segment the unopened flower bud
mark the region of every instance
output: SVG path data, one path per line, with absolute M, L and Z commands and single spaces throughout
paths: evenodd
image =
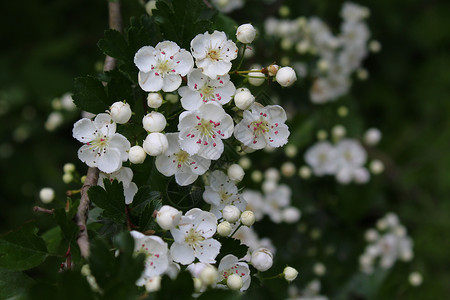
M 276 182 L 279 181 L 280 177 L 280 175 L 279 171 L 275 168 L 270 168 L 266 170 L 264 174 L 265 179 Z
M 365 233 L 365 237 L 366 241 L 371 242 L 373 242 L 377 240 L 379 236 L 378 231 L 374 229 L 368 229 Z
M 369 42 L 369 50 L 374 53 L 378 53 L 381 49 L 381 45 L 380 42 L 379 42 L 375 40 Z
M 281 169 L 281 173 L 286 177 L 291 177 L 295 174 L 296 170 L 296 169 L 295 165 L 291 162 L 286 162 L 282 164 Z
M 320 263 L 315 263 L 313 267 L 313 271 L 317 276 L 321 276 L 325 274 L 326 272 L 326 266 L 325 268 L 324 264 Z
M 231 223 L 234 223 L 239 220 L 240 215 L 240 211 L 236 206 L 232 205 L 229 205 L 225 206 L 222 212 L 222 215 L 225 220 Z
M 163 114 L 154 111 L 144 116 L 144 117 L 142 121 L 144 129 L 149 132 L 159 132 L 163 131 L 166 126 L 166 120 Z
M 128 103 L 121 102 L 119 101 L 120 102 L 115 102 L 110 108 L 110 114 L 113 121 L 119 124 L 124 124 L 128 122 L 131 117 L 132 113 L 130 106 Z
M 153 14 L 153 10 L 156 9 L 156 0 L 151 0 L 145 4 L 145 9 L 148 15 L 152 16 Z
M 218 273 L 215 267 L 208 265 L 201 271 L 199 277 L 204 286 L 208 286 L 212 285 L 217 282 L 218 277 Z
M 282 212 L 282 217 L 285 222 L 290 224 L 298 222 L 301 216 L 301 213 L 299 209 L 295 207 L 287 207 L 289 208 L 285 208 Z
M 63 171 L 66 173 L 70 173 L 74 172 L 76 168 L 74 164 L 72 163 L 66 163 L 63 167 Z
M 298 271 L 294 268 L 288 266 L 284 268 L 283 274 L 285 279 L 289 282 L 291 282 L 296 279 L 297 275 L 298 275 Z
M 263 84 L 266 78 L 265 74 L 264 74 L 261 72 L 252 72 L 248 73 L 249 79 L 248 77 L 248 81 L 251 85 L 255 86 L 259 86 Z
M 268 66 L 267 69 L 269 76 L 276 76 L 277 73 L 280 68 L 281 67 L 275 64 L 272 64 Z
M 341 117 L 345 117 L 348 115 L 348 111 L 349 112 L 347 107 L 345 106 L 340 106 L 337 111 L 337 114 Z
M 147 292 L 151 292 L 158 291 L 161 287 L 161 276 L 157 276 L 150 278 L 147 282 L 146 281 L 145 288 Z
M 409 276 L 409 281 L 412 286 L 420 286 L 422 284 L 423 278 L 421 274 L 417 272 L 412 272 Z
M 284 149 L 286 156 L 290 158 L 293 158 L 297 155 L 298 151 L 298 147 L 292 144 L 288 144 Z
M 375 128 L 371 128 L 367 130 L 364 136 L 364 140 L 367 145 L 373 146 L 377 144 L 381 139 L 382 134 L 381 134 L 380 130 L 379 130 Z
M 217 227 L 217 233 L 222 236 L 229 236 L 231 234 L 232 230 L 231 224 L 227 221 L 222 221 L 224 222 L 219 223 Z
M 65 184 L 68 184 L 72 182 L 73 180 L 73 175 L 70 173 L 64 173 L 62 179 Z
M 235 93 L 234 100 L 235 104 L 239 109 L 244 110 L 248 109 L 254 102 L 255 101 L 255 97 L 251 94 L 250 90 L 246 88 L 240 88 L 236 90 L 236 95 Z
M 256 34 L 256 29 L 250 24 L 242 24 L 244 25 L 240 25 L 237 29 L 236 36 L 238 41 L 242 43 L 247 44 L 252 43 L 255 38 Z
M 276 80 L 281 86 L 286 87 L 287 87 L 293 84 L 297 79 L 295 71 L 290 67 L 284 67 L 279 69 L 276 75 Z
M 156 132 L 152 133 L 150 133 L 146 138 L 143 143 L 143 148 L 146 153 L 151 156 L 156 156 L 165 152 L 168 148 L 168 142 L 167 138 L 164 134 Z
M 156 220 L 158 224 L 162 229 L 166 230 L 170 230 L 176 227 L 179 223 L 181 219 L 182 213 L 182 212 L 168 205 L 165 205 L 161 207 L 161 208 L 158 212 L 156 218 Z
M 381 174 L 384 170 L 384 164 L 379 160 L 373 160 L 370 164 L 369 169 L 370 167 L 371 172 L 376 175 L 379 174 Z
M 262 184 L 262 189 L 265 194 L 268 194 L 274 192 L 277 186 L 277 183 L 275 181 L 269 180 L 265 180 Z
M 156 93 L 149 93 L 147 97 L 147 105 L 151 108 L 158 108 L 162 105 L 163 99 L 161 95 L 162 94 Z
M 131 147 L 129 151 L 129 159 L 131 163 L 136 164 L 142 164 L 144 161 L 146 157 L 146 154 L 144 150 L 141 146 L 136 145 L 136 146 Z
M 227 286 L 232 290 L 239 290 L 241 289 L 243 285 L 243 281 L 242 277 L 237 274 L 231 274 L 227 279 Z
M 242 157 L 239 161 L 239 165 L 244 169 L 249 169 L 251 166 L 251 160 L 247 157 Z
M 54 190 L 51 188 L 47 187 L 41 189 L 39 195 L 41 201 L 46 204 L 50 203 L 54 200 L 55 194 Z
M 328 133 L 324 130 L 318 130 L 316 134 L 318 140 L 323 140 L 327 139 L 328 135 Z
M 332 129 L 332 135 L 334 139 L 339 140 L 344 137 L 345 137 L 346 133 L 346 128 L 344 126 L 340 125 L 335 125 Z
M 230 179 L 235 182 L 240 182 L 243 178 L 245 174 L 245 173 L 242 167 L 238 164 L 232 164 L 228 169 L 227 174 Z
M 311 174 L 311 169 L 307 166 L 302 166 L 299 170 L 299 175 L 301 178 L 306 179 L 310 178 Z
M 81 183 L 84 183 L 86 179 L 86 175 L 82 176 L 80 179 Z
M 254 214 L 252 211 L 246 210 L 241 214 L 240 219 L 242 224 L 249 227 L 253 225 L 255 223 L 256 219 Z
M 259 183 L 263 178 L 263 176 L 261 172 L 262 171 L 256 170 L 251 173 L 251 178 L 254 182 Z
M 262 271 L 262 272 L 267 270 L 272 266 L 273 262 L 273 256 L 271 252 L 268 249 L 264 248 L 260 248 L 258 249 L 252 253 L 251 259 L 251 263 L 258 271 Z

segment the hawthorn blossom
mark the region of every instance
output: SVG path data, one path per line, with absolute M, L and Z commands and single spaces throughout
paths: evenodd
M 265 212 L 270 218 L 274 223 L 281 223 L 283 220 L 283 209 L 289 207 L 291 200 L 291 192 L 290 188 L 286 185 L 282 184 L 283 185 L 277 185 L 273 191 L 269 193 L 265 196 L 265 203 L 264 208 Z
M 179 131 L 179 140 L 180 148 L 191 155 L 198 155 L 206 159 L 217 160 L 221 155 L 224 149 L 224 145 L 221 139 L 226 139 L 230 137 L 233 132 L 234 125 L 232 119 L 219 104 L 211 102 L 203 105 L 196 110 L 192 111 L 186 111 L 180 114 L 178 127 Z
M 306 151 L 304 158 L 308 165 L 313 169 L 313 173 L 317 176 L 321 176 L 329 174 L 334 174 L 337 169 L 336 155 L 337 155 L 336 151 L 333 145 L 326 141 L 322 141 L 315 144 Z
M 98 185 L 104 188 L 104 179 L 107 179 L 113 182 L 115 178 L 118 182 L 122 182 L 123 186 L 125 199 L 125 203 L 128 204 L 132 203 L 134 197 L 138 190 L 137 185 L 133 182 L 131 182 L 133 177 L 133 172 L 131 168 L 125 167 L 121 167 L 120 169 L 110 174 L 104 173 L 105 172 L 100 172 L 98 180 Z
M 139 49 L 135 55 L 134 62 L 139 70 L 138 78 L 139 84 L 144 91 L 153 92 L 161 90 L 165 92 L 170 92 L 176 90 L 181 84 L 182 80 L 181 76 L 185 76 L 192 70 L 194 63 L 191 54 L 187 51 L 181 48 L 175 43 L 171 41 L 164 41 L 157 44 L 156 47 L 149 46 L 145 46 Z
M 168 142 L 168 149 L 163 153 L 156 157 L 155 164 L 159 172 L 166 176 L 170 176 L 175 175 L 175 179 L 178 185 L 185 186 L 193 183 L 197 179 L 199 175 L 203 175 L 209 168 L 211 161 L 197 155 L 190 155 L 179 147 L 178 138 L 179 133 L 167 133 L 166 135 Z
M 227 74 L 215 77 L 214 79 L 204 75 L 201 70 L 195 69 L 188 74 L 188 79 L 187 86 L 181 87 L 178 91 L 181 97 L 180 101 L 184 109 L 189 110 L 196 110 L 203 104 L 213 101 L 223 105 L 230 101 L 236 90 L 234 84 L 230 80 L 230 76 Z
M 231 60 L 237 59 L 238 49 L 234 42 L 228 40 L 226 35 L 224 32 L 215 31 L 210 35 L 207 31 L 203 34 L 198 34 L 191 42 L 191 51 L 196 63 L 197 67 L 201 69 L 204 74 L 211 78 L 217 78 L 215 77 L 224 75 L 230 71 L 232 65 Z
M 168 250 L 168 245 L 160 237 L 156 236 L 147 236 L 137 231 L 131 231 L 130 233 L 135 241 L 135 247 L 134 251 L 138 253 L 144 253 L 146 257 L 145 262 L 145 268 L 143 273 L 141 277 L 138 282 L 145 278 L 151 278 L 160 275 L 164 273 L 168 267 L 169 263 Z
M 101 113 L 96 116 L 94 121 L 84 118 L 75 123 L 73 129 L 73 137 L 84 144 L 78 151 L 78 157 L 81 161 L 86 163 L 90 167 L 98 167 L 99 170 L 106 173 L 111 173 L 116 171 L 122 166 L 122 162 L 128 160 L 128 152 L 130 148 L 130 142 L 122 135 L 116 132 L 116 123 L 113 122 L 110 115 L 105 113 Z
M 250 108 L 249 110 L 244 111 L 244 115 L 242 121 L 236 125 L 234 132 L 234 136 L 245 145 L 253 149 L 261 149 L 268 145 L 272 147 L 279 147 L 284 145 L 287 143 L 287 139 L 290 133 L 286 124 L 284 124 L 287 118 L 284 110 L 281 106 L 275 105 L 270 105 L 265 107 L 260 104 L 255 102 Z
M 205 190 L 203 194 L 203 199 L 208 203 L 212 205 L 210 210 L 219 220 L 222 216 L 222 211 L 227 205 L 231 205 L 235 206 L 242 212 L 246 209 L 247 203 L 239 193 L 237 188 L 235 184 L 221 171 L 215 170 L 209 177 L 209 186 L 205 186 Z
M 186 213 L 182 218 L 177 228 L 170 230 L 174 240 L 170 250 L 171 255 L 174 261 L 178 262 L 184 265 L 191 264 L 197 257 L 200 262 L 209 263 L 216 263 L 215 259 L 219 252 L 221 247 L 221 243 L 211 237 L 216 233 L 217 223 L 217 218 L 211 213 L 197 208 L 193 208 Z
M 219 277 L 218 282 L 225 280 L 232 274 L 236 274 L 242 278 L 243 283 L 242 287 L 239 291 L 243 291 L 247 290 L 250 285 L 251 281 L 250 270 L 247 263 L 239 261 L 237 257 L 231 254 L 227 254 L 229 255 L 224 256 L 220 262 L 218 267 Z

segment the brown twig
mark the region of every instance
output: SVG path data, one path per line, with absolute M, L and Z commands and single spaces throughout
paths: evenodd
M 81 197 L 79 206 L 75 217 L 76 223 L 79 228 L 79 234 L 77 238 L 77 242 L 80 248 L 81 254 L 86 259 L 89 255 L 89 242 L 86 224 L 90 202 L 87 191 L 88 192 L 89 187 L 97 185 L 99 173 L 98 167 L 90 167 L 88 170 L 85 181 L 81 189 Z M 119 0 L 112 2 L 108 2 L 109 18 L 109 28 L 122 32 L 121 4 Z M 116 65 L 116 61 L 113 57 L 106 56 L 104 66 L 104 72 L 114 69 Z
M 33 209 L 34 212 L 40 212 L 49 214 L 53 214 L 54 213 L 54 209 L 48 209 L 37 206 L 34 206 Z

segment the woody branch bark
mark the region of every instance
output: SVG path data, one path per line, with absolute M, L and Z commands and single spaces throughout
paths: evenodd
M 85 258 L 89 257 L 89 241 L 86 223 L 89 211 L 90 200 L 88 196 L 88 189 L 92 186 L 97 185 L 99 174 L 99 169 L 91 166 L 88 170 L 85 181 L 81 189 L 81 197 L 80 202 L 75 219 L 76 223 L 79 228 L 79 233 L 77 239 L 81 254 Z M 121 9 L 120 0 L 115 2 L 108 2 L 109 20 L 109 28 L 114 29 L 120 32 L 122 31 L 122 26 Z M 112 70 L 116 67 L 116 60 L 110 56 L 106 56 L 103 69 L 105 72 Z

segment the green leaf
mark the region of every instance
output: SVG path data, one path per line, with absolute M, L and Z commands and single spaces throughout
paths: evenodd
M 234 37 L 237 29 L 238 25 L 233 19 L 221 13 L 219 13 L 214 20 L 213 28 L 214 30 L 223 31 L 227 34 L 228 37 Z
M 378 268 L 371 274 L 358 273 L 351 277 L 347 283 L 343 286 L 334 299 L 340 300 L 349 299 L 350 296 L 367 299 L 376 299 L 377 293 L 379 291 L 382 284 L 389 273 L 389 269 Z
M 44 262 L 48 255 L 46 245 L 43 239 L 35 235 L 38 231 L 34 223 L 27 223 L 19 229 L 8 233 L 0 237 L 0 267 L 12 270 L 26 270 L 37 266 Z
M 211 289 L 213 290 L 209 290 L 204 293 L 198 298 L 196 299 L 201 300 L 208 300 L 212 299 L 217 300 L 236 300 L 241 299 L 241 295 L 239 292 L 230 290 L 218 289 Z
M 186 299 L 188 294 L 190 296 L 194 291 L 192 276 L 188 271 L 181 271 L 175 280 L 172 279 L 166 275 L 162 278 L 160 290 L 156 293 L 156 299 L 176 300 L 177 299 Z
M 73 98 L 75 103 L 79 109 L 93 113 L 97 114 L 103 112 L 108 109 L 110 103 L 109 102 L 103 84 L 97 79 L 91 76 L 86 76 L 82 77 L 75 78 L 74 85 L 74 91 Z
M 104 38 L 99 40 L 98 45 L 100 49 L 104 54 L 117 59 L 119 62 L 123 62 L 132 61 L 134 54 L 129 52 L 128 46 L 122 34 L 118 31 L 111 29 L 105 31 Z
M 133 202 L 130 207 L 132 215 L 138 216 L 139 220 L 139 227 L 140 231 L 152 230 L 156 230 L 158 227 L 153 216 L 153 212 L 158 209 L 162 206 L 161 195 L 159 192 L 151 190 L 150 186 L 142 186 L 138 191 L 133 200 Z
M 103 217 L 104 217 L 113 221 L 116 223 L 123 224 L 126 222 L 125 207 L 125 201 L 123 189 L 123 185 L 116 180 L 112 182 L 105 178 L 104 183 L 105 189 L 99 186 L 95 186 L 91 187 L 88 191 L 89 198 L 94 204 L 103 209 Z
M 113 71 L 106 72 L 105 76 L 106 74 L 108 85 L 106 86 L 109 101 L 107 102 L 112 103 L 119 101 L 125 101 L 130 104 L 132 109 L 134 105 L 134 98 L 132 98 L 132 87 L 131 89 L 132 82 L 121 72 L 117 70 L 111 70 Z
M 63 237 L 62 236 L 61 228 L 58 226 L 56 226 L 52 228 L 43 233 L 41 236 L 45 242 L 49 253 L 58 253 L 59 247 L 61 243 Z
M 179 1 L 161 0 L 156 3 L 157 10 L 153 10 L 153 14 L 155 21 L 159 26 L 164 38 L 168 40 L 176 42 L 179 46 L 185 49 L 190 49 L 190 42 L 197 34 L 202 33 L 211 29 L 213 24 L 211 20 L 214 14 L 214 11 L 206 6 L 202 0 L 191 0 Z
M 215 260 L 219 261 L 226 255 L 231 253 L 232 254 L 239 258 L 240 258 L 244 257 L 247 253 L 248 249 L 248 246 L 242 244 L 239 240 L 231 238 L 232 237 L 223 237 L 218 239 L 218 241 L 222 244 L 219 255 Z
M 76 238 L 79 229 L 74 222 L 70 219 L 67 216 L 64 208 L 60 208 L 55 210 L 53 215 L 55 219 L 55 220 L 61 229 L 63 236 L 67 242 L 70 242 Z
M 10 298 L 17 299 L 24 299 L 25 294 L 29 287 L 33 284 L 33 280 L 29 277 L 21 272 L 5 270 L 0 268 L 0 299 L 6 299 Z

